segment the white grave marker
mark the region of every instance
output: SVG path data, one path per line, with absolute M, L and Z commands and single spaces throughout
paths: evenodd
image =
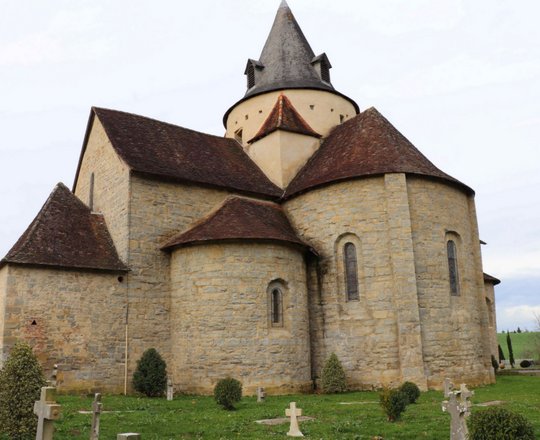
M 34 403 L 34 412 L 38 417 L 38 422 L 36 434 L 36 440 L 53 440 L 54 424 L 54 420 L 58 420 L 61 414 L 60 405 L 56 403 L 56 389 L 53 387 L 41 387 L 41 393 L 40 400 Z
M 447 378 L 445 381 L 445 396 L 448 400 L 442 401 L 442 410 L 449 413 L 451 417 L 451 431 L 450 440 L 468 440 L 468 430 L 466 422 L 466 418 L 470 415 L 470 409 L 471 403 L 468 399 L 475 393 L 468 390 L 465 384 L 462 383 L 459 390 L 452 390 L 453 386 Z
M 174 392 L 173 383 L 170 377 L 167 380 L 167 401 L 172 401 L 174 396 Z
M 286 410 L 286 416 L 290 417 L 290 429 L 286 436 L 297 437 L 305 437 L 299 429 L 297 417 L 302 416 L 302 410 L 296 408 L 296 402 L 290 402 L 290 408 Z

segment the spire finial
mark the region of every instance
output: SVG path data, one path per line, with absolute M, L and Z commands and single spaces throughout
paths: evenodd
M 279 8 L 289 8 L 288 4 L 286 0 L 282 0 L 280 4 Z

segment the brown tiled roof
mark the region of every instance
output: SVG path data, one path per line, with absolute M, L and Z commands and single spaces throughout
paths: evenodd
M 501 280 L 498 279 L 486 273 L 483 274 L 484 280 L 484 282 L 490 283 L 494 285 L 497 285 L 501 283 Z
M 231 197 L 225 201 L 223 205 L 190 229 L 174 237 L 163 245 L 162 249 L 172 249 L 176 247 L 192 243 L 228 240 L 262 240 L 279 241 L 306 247 L 308 246 L 298 238 L 281 207 L 275 203 L 237 197 Z
M 374 108 L 369 108 L 355 117 L 336 127 L 324 141 L 319 149 L 306 164 L 292 181 L 286 190 L 285 197 L 289 197 L 312 188 L 325 184 L 346 179 L 389 173 L 405 173 L 426 176 L 447 181 L 463 189 L 469 193 L 473 193 L 472 189 L 440 170 L 434 165 L 384 117 Z
M 30 265 L 39 265 L 69 268 L 121 271 L 128 269 L 120 259 L 115 248 L 102 215 L 94 213 L 83 203 L 63 184 L 59 183 L 55 188 L 32 223 L 0 263 L 2 265 L 8 263 Z
M 206 134 L 133 114 L 93 107 L 89 125 L 90 127 L 94 114 L 99 118 L 111 143 L 118 154 L 132 170 L 159 178 L 204 184 L 270 197 L 279 197 L 282 191 L 271 182 L 243 150 L 235 140 Z M 84 153 L 84 145 L 81 157 Z
M 252 139 L 248 141 L 250 143 L 258 140 L 279 129 L 290 132 L 303 134 L 320 138 L 322 136 L 315 132 L 296 110 L 288 98 L 284 95 L 280 94 L 275 105 L 267 118 L 257 133 Z

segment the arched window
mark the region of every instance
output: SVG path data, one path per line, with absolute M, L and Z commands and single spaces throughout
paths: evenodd
M 348 241 L 344 246 L 344 251 L 343 253 L 344 257 L 345 279 L 346 286 L 347 300 L 359 300 L 358 277 L 358 269 L 356 248 L 354 244 Z
M 458 272 L 457 251 L 455 242 L 452 240 L 447 240 L 447 254 L 449 274 L 450 291 L 452 296 L 459 296 L 459 276 Z
M 282 303 L 282 291 L 276 287 L 271 290 L 271 299 L 270 297 L 271 305 L 271 324 L 274 326 L 282 325 L 283 321 L 283 317 L 282 310 L 283 310 Z

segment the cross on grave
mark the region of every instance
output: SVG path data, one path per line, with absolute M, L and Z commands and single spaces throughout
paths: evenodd
M 102 411 L 101 394 L 96 392 L 94 400 L 92 403 L 92 423 L 90 435 L 90 440 L 99 440 L 100 419 L 100 415 Z
M 266 394 L 265 391 L 264 387 L 258 387 L 257 390 L 257 403 L 260 403 L 265 401 Z
M 445 396 L 449 399 L 442 402 L 442 410 L 449 413 L 451 417 L 451 429 L 450 440 L 467 440 L 468 436 L 468 430 L 466 422 L 466 418 L 470 415 L 470 409 L 471 403 L 468 399 L 475 393 L 469 390 L 468 390 L 465 384 L 461 384 L 459 390 L 452 390 L 453 385 L 448 382 L 448 386 L 445 380 Z
M 34 403 L 34 412 L 38 417 L 38 422 L 36 434 L 36 440 L 53 440 L 54 424 L 54 420 L 58 420 L 61 414 L 60 405 L 56 403 L 56 389 L 53 387 L 42 387 L 41 390 L 40 400 Z
M 167 401 L 172 401 L 174 396 L 174 392 L 173 383 L 171 378 L 168 378 L 167 381 Z
M 297 417 L 302 416 L 302 410 L 296 408 L 296 402 L 290 402 L 290 408 L 286 410 L 286 416 L 290 417 L 290 428 L 288 433 L 287 431 L 287 436 L 296 437 L 304 437 L 302 433 L 299 428 Z

